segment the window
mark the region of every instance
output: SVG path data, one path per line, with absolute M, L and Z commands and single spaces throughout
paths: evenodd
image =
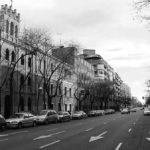
M 7 19 L 6 24 L 6 33 L 10 32 L 9 31 L 9 21 Z
M 65 91 L 64 95 L 67 96 L 67 87 L 65 87 L 64 91 L 65 89 Z
M 18 26 L 16 24 L 15 29 L 15 36 L 17 39 L 18 35 Z
M 6 49 L 5 59 L 8 60 L 9 60 L 9 51 L 10 50 Z
M 65 111 L 67 111 L 67 104 L 65 104 Z
M 98 75 L 98 71 L 94 71 L 96 77 Z
M 70 98 L 72 96 L 71 93 L 71 89 L 70 87 L 69 92 Z
M 61 103 L 58 103 L 58 111 L 61 111 Z
M 31 57 L 29 57 L 28 60 L 28 67 L 31 67 Z
M 24 65 L 24 55 L 22 53 L 21 58 L 21 65 Z
M 59 95 L 63 94 L 61 92 L 61 86 L 59 86 Z
M 12 35 L 13 37 L 14 33 L 14 24 L 15 23 L 11 22 L 10 27 L 10 35 Z
M 11 56 L 11 61 L 14 62 L 15 60 L 15 55 L 14 51 L 12 51 Z
M 31 77 L 28 77 L 28 86 L 31 86 Z

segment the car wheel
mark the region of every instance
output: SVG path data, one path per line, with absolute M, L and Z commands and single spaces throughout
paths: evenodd
M 33 127 L 35 127 L 37 124 L 35 120 L 33 123 Z
M 20 123 L 22 122 L 18 123 L 18 127 L 19 129 L 22 128 L 22 123 Z
M 59 121 L 56 119 L 55 122 L 56 123 Z
M 45 120 L 45 124 L 48 125 L 49 121 L 48 123 L 48 120 Z
M 1 131 L 4 131 L 6 128 L 6 126 L 1 126 Z

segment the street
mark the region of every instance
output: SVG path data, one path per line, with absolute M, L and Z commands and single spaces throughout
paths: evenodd
M 28 128 L 9 130 L 0 133 L 0 150 L 31 150 L 42 149 L 46 150 L 50 149 L 55 150 L 110 150 L 148 150 L 150 146 L 150 116 L 143 116 L 143 111 L 139 110 L 137 112 L 123 115 L 119 113 L 117 113 L 110 115 L 106 115 L 98 117 L 93 117 L 82 120 L 74 120 L 70 122 L 46 125 L 42 126 L 38 126 L 34 128 Z

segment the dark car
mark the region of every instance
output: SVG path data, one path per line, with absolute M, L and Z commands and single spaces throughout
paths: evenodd
M 88 117 L 93 117 L 97 116 L 97 111 L 96 110 L 92 110 L 88 112 Z
M 3 131 L 6 127 L 6 121 L 4 117 L 0 114 L 0 130 Z
M 46 109 L 48 110 L 41 110 L 39 115 L 37 117 L 37 123 L 40 124 L 48 124 L 52 122 L 53 122 L 57 123 L 59 119 L 58 116 L 57 112 L 56 111 L 51 109 Z
M 72 116 L 72 119 L 80 119 L 87 118 L 87 114 L 83 111 L 75 111 Z
M 106 115 L 115 113 L 115 110 L 113 109 L 106 109 L 105 112 Z
M 59 111 L 58 114 L 59 122 L 70 121 L 71 119 L 71 114 L 70 116 L 69 112 L 63 111 Z

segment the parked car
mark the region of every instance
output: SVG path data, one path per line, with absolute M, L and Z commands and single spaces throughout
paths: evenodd
M 131 111 L 129 112 L 136 112 L 137 110 L 137 108 L 133 108 L 129 110 Z
M 72 119 L 80 119 L 87 118 L 87 114 L 83 111 L 75 111 L 72 116 Z
M 106 115 L 115 113 L 115 110 L 113 109 L 106 109 L 105 112 Z
M 99 116 L 101 116 L 105 114 L 105 111 L 103 110 L 96 110 L 96 114 Z
M 146 107 L 144 109 L 144 115 L 150 115 L 150 108 Z
M 3 131 L 6 127 L 6 121 L 4 117 L 0 114 L 0 130 Z
M 98 115 L 96 110 L 90 110 L 88 113 L 88 117 L 94 117 Z
M 59 119 L 58 115 L 55 110 L 48 109 L 46 110 L 41 110 L 38 116 L 37 117 L 37 123 L 40 124 L 48 124 L 52 122 L 53 122 L 57 123 Z
M 124 108 L 121 110 L 121 114 L 129 114 L 130 112 L 131 111 L 127 108 Z
M 58 114 L 59 122 L 70 121 L 71 119 L 71 114 L 70 116 L 69 112 L 63 111 L 59 111 Z
M 35 116 L 32 114 L 28 112 L 19 112 L 21 113 L 16 113 L 8 119 L 6 119 L 7 127 L 14 128 L 19 128 L 29 126 L 36 126 L 37 122 L 36 118 L 37 120 L 36 116 Z

